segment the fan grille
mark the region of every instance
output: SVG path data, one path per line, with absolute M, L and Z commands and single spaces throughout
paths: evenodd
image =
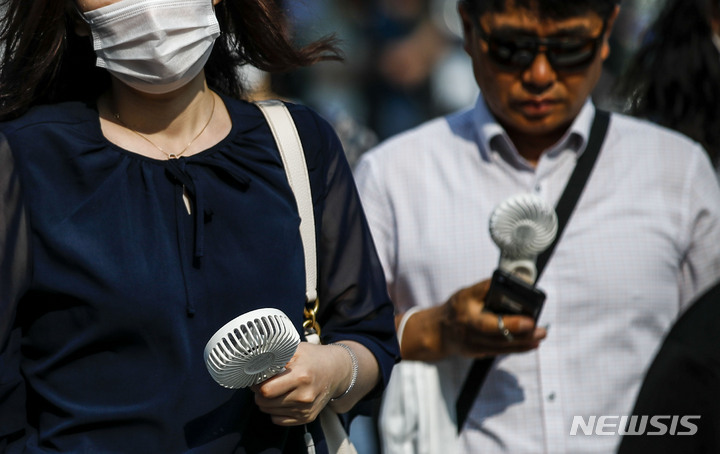
M 300 341 L 299 334 L 285 314 L 276 309 L 260 309 L 240 316 L 228 323 L 215 333 L 205 348 L 205 361 L 209 372 L 216 382 L 227 388 L 242 388 L 259 383 L 281 372 L 292 357 Z

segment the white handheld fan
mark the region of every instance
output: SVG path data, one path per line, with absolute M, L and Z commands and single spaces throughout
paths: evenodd
M 235 318 L 217 331 L 206 345 L 204 352 L 205 363 L 210 374 L 216 382 L 227 388 L 242 388 L 260 383 L 283 371 L 285 366 L 294 354 L 300 341 L 300 336 L 288 317 L 281 310 L 266 308 L 252 311 Z
M 557 216 L 553 207 L 537 196 L 528 193 L 514 196 L 505 200 L 494 209 L 490 217 L 489 224 L 490 235 L 501 251 L 499 268 L 533 283 L 538 275 L 535 263 L 537 255 L 543 252 L 552 242 L 557 234 L 558 224 Z

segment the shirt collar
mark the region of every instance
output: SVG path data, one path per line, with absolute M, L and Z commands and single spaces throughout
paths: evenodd
M 487 107 L 484 98 L 480 95 L 475 105 L 474 112 L 474 120 L 480 144 L 484 153 L 495 151 L 505 155 L 513 161 L 527 163 L 520 155 L 504 129 L 496 120 Z M 552 155 L 568 149 L 575 151 L 580 155 L 585 150 L 596 109 L 589 97 L 564 136 L 553 146 L 546 150 L 546 154 Z

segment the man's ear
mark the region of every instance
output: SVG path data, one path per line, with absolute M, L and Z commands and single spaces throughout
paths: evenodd
M 470 53 L 470 44 L 472 39 L 474 26 L 474 20 L 471 15 L 468 11 L 464 2 L 458 2 L 458 11 L 461 20 L 463 33 L 463 46 L 466 52 Z
M 604 61 L 608 57 L 610 53 L 609 38 L 613 29 L 614 23 L 620 11 L 620 5 L 616 5 L 612 13 L 608 17 L 607 21 L 607 25 L 605 33 L 605 38 L 602 45 L 601 52 L 601 57 Z
M 215 6 L 219 4 L 222 0 L 213 0 L 213 6 Z

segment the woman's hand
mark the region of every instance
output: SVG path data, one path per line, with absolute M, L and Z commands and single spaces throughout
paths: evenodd
M 271 415 L 273 423 L 283 426 L 293 426 L 312 422 L 333 397 L 341 396 L 348 387 L 352 378 L 352 362 L 348 353 L 341 347 L 333 345 L 316 345 L 301 341 L 294 356 L 288 363 L 285 371 L 258 385 L 251 387 L 255 394 L 255 401 L 261 411 Z M 347 343 L 352 346 L 353 351 L 357 351 L 359 343 Z

